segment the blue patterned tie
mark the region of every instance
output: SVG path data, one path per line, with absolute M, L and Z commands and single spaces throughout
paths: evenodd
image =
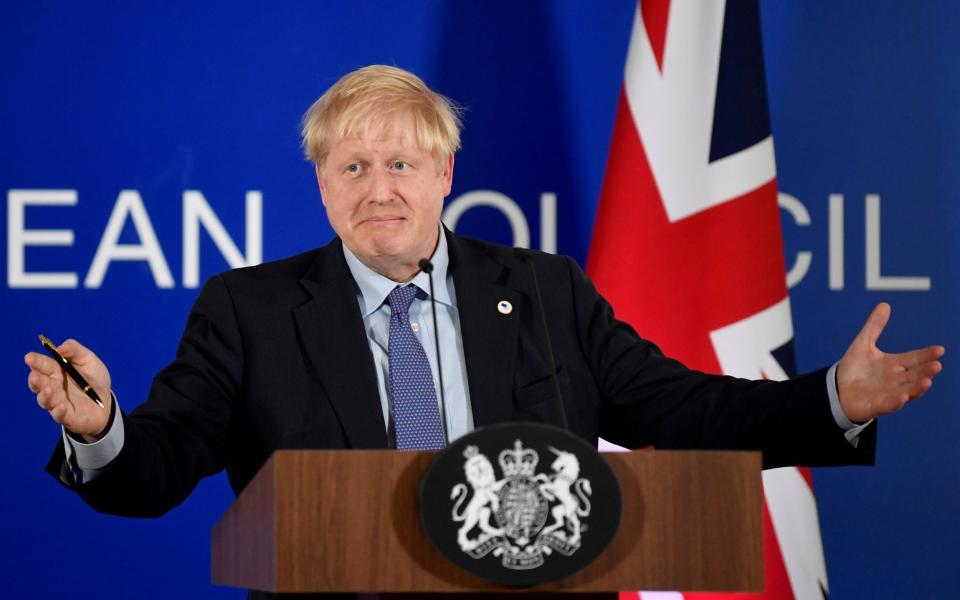
M 444 448 L 444 436 L 430 364 L 419 340 L 412 330 L 409 315 L 409 309 L 418 289 L 414 284 L 403 287 L 398 286 L 391 291 L 388 298 L 391 311 L 388 346 L 390 383 L 397 449 L 404 450 L 412 449 L 435 450 Z

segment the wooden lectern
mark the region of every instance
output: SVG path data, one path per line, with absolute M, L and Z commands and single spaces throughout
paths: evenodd
M 610 546 L 590 565 L 569 577 L 531 588 L 512 590 L 481 580 L 449 563 L 429 542 L 420 525 L 416 502 L 420 480 L 435 452 L 355 451 L 276 451 L 216 525 L 212 535 L 212 580 L 216 584 L 276 592 L 382 592 L 386 593 L 477 592 L 615 592 L 619 590 L 681 590 L 757 592 L 763 589 L 763 527 L 760 453 L 751 452 L 647 451 L 603 454 L 620 480 L 624 499 L 623 521 Z

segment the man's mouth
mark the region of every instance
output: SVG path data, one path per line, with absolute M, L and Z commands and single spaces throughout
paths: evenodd
M 404 217 L 400 216 L 390 215 L 379 215 L 377 216 L 367 217 L 363 219 L 362 223 L 379 224 L 388 224 L 394 222 L 398 222 L 404 220 Z

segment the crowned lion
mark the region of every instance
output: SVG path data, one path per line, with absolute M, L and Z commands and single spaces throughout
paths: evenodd
M 491 515 L 499 508 L 499 499 L 497 494 L 504 483 L 496 480 L 493 466 L 486 456 L 479 453 L 475 446 L 469 446 L 463 455 L 467 458 L 464 469 L 467 480 L 473 488 L 473 494 L 464 510 L 460 512 L 461 506 L 469 492 L 466 485 L 460 482 L 451 489 L 451 500 L 456 499 L 452 512 L 454 522 L 464 522 L 458 531 L 458 543 L 463 551 L 470 551 L 489 538 L 503 534 L 502 529 L 493 527 L 490 522 Z M 476 539 L 469 539 L 468 534 L 479 525 L 481 532 Z

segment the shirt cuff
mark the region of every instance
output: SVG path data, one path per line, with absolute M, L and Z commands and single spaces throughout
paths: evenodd
M 82 473 L 84 482 L 90 481 L 120 454 L 124 441 L 124 434 L 123 419 L 115 396 L 111 390 L 111 398 L 114 403 L 113 414 L 113 419 L 106 434 L 100 439 L 92 443 L 85 443 L 73 436 L 69 435 L 65 428 L 62 428 L 65 455 L 68 461 L 75 460 L 76 465 Z
M 836 423 L 844 432 L 844 436 L 850 444 L 856 448 L 858 445 L 860 433 L 874 421 L 872 419 L 862 424 L 858 424 L 851 421 L 844 412 L 840 403 L 836 379 L 836 373 L 839 363 L 835 363 L 828 371 L 826 375 L 826 381 L 831 411 L 833 417 Z

